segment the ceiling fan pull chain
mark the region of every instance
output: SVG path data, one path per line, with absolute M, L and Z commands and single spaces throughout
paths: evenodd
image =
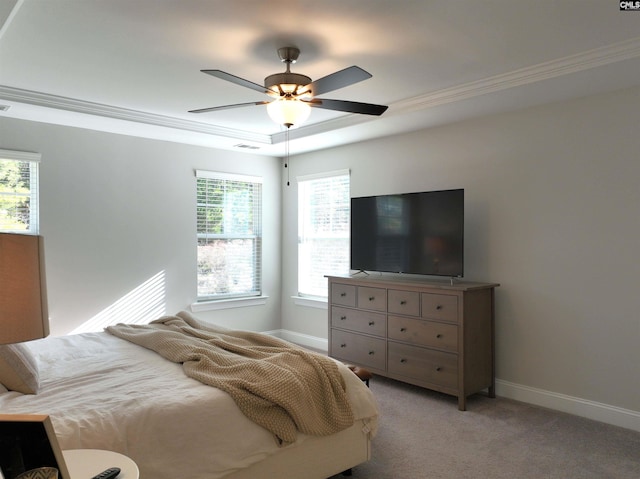
M 289 137 L 290 127 L 287 127 L 285 138 L 285 167 L 287 170 L 287 186 L 291 185 L 290 184 L 289 177 L 290 179 L 290 170 L 289 165 L 290 157 L 289 159 L 290 154 L 289 141 Z

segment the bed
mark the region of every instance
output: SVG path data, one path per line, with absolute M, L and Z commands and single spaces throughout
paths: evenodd
M 344 365 L 334 361 L 353 416 L 352 424 L 341 426 L 339 431 L 320 435 L 297 432 L 294 439 L 282 440 L 279 435 L 249 419 L 229 393 L 186 375 L 183 364 L 168 360 L 156 351 L 106 331 L 48 338 L 23 344 L 20 349 L 27 356 L 25 369 L 36 375 L 36 394 L 28 394 L 0 387 L 0 411 L 5 414 L 48 414 L 51 418 L 62 449 L 105 449 L 125 454 L 138 463 L 141 479 L 228 479 L 297 477 L 325 479 L 370 459 L 370 442 L 376 431 L 378 411 L 371 391 Z M 185 311 L 177 315 L 195 322 L 209 334 L 211 326 L 201 322 Z M 288 343 L 269 336 L 252 333 L 279 347 L 288 347 Z

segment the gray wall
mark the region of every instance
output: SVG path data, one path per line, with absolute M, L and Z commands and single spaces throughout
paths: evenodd
M 44 236 L 51 329 L 53 335 L 67 334 L 89 321 L 89 329 L 101 329 L 102 325 L 118 318 L 126 320 L 146 315 L 173 314 L 187 307 L 196 300 L 195 168 L 264 176 L 264 293 L 269 296 L 266 306 L 199 313 L 200 317 L 234 327 L 261 330 L 278 329 L 280 324 L 280 162 L 276 159 L 61 126 L 0 118 L 0 148 L 42 153 L 40 172 L 41 216 L 40 233 Z
M 640 412 L 640 316 L 637 299 L 640 282 L 639 242 L 640 234 L 640 174 L 638 120 L 640 88 L 471 120 L 453 125 L 297 156 L 291 162 L 291 177 L 331 169 L 350 168 L 352 196 L 456 188 L 466 189 L 465 279 L 502 283 L 497 292 L 497 376 L 504 388 L 515 385 Z M 326 311 L 292 304 L 296 288 L 296 213 L 296 190 L 294 181 L 290 188 L 283 187 L 283 250 L 291 253 L 283 255 L 283 328 L 312 336 L 327 337 Z
M 353 196 L 462 187 L 466 189 L 466 279 L 502 283 L 497 292 L 497 392 L 533 401 L 538 392 L 559 401 L 568 396 L 573 413 L 585 405 L 628 417 L 640 431 L 640 324 L 636 291 L 640 276 L 637 245 L 640 234 L 640 171 L 637 114 L 640 109 L 640 88 L 477 119 L 443 127 L 292 157 L 290 177 L 336 169 L 351 169 Z M 160 288 L 164 310 L 172 314 L 195 301 L 195 190 L 193 169 L 208 169 L 265 176 L 265 294 L 269 296 L 266 306 L 199 313 L 200 317 L 238 328 L 261 330 L 283 329 L 301 337 L 327 339 L 327 311 L 295 305 L 290 297 L 296 294 L 297 202 L 295 180 L 288 188 L 283 182 L 281 160 L 72 128 L 0 118 L 0 148 L 41 152 L 41 230 L 46 242 L 50 310 L 53 334 L 66 334 L 90 319 L 107 317 L 132 295 L 150 296 Z M 557 401 L 547 405 L 562 408 Z

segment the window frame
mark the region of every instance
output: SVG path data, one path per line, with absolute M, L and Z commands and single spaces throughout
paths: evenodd
M 211 294 L 201 294 L 200 289 L 197 284 L 196 291 L 196 303 L 192 304 L 192 310 L 199 311 L 220 308 L 213 303 L 230 302 L 230 305 L 224 307 L 238 307 L 246 304 L 247 300 L 262 298 L 263 282 L 262 268 L 263 258 L 263 236 L 262 232 L 263 226 L 262 222 L 263 212 L 263 177 L 204 170 L 196 170 L 196 256 L 197 260 L 196 271 L 196 283 L 200 281 L 200 273 L 198 263 L 200 262 L 199 247 L 202 239 L 253 239 L 257 244 L 254 250 L 252 270 L 253 286 L 250 290 L 238 292 Z M 198 195 L 198 180 L 208 180 L 251 184 L 253 189 L 259 186 L 259 194 L 251 199 L 252 217 L 255 230 L 252 235 L 233 233 L 214 234 L 200 231 L 199 216 L 198 210 L 203 206 Z M 223 207 L 220 203 L 217 207 Z
M 346 181 L 348 189 L 347 194 L 347 204 L 345 205 L 347 212 L 346 235 L 342 238 L 346 240 L 346 269 L 339 271 L 326 271 L 322 273 L 323 277 L 327 275 L 349 274 L 350 242 L 350 192 L 351 188 L 350 179 L 350 169 L 342 169 L 301 176 L 296 178 L 298 187 L 298 223 L 297 228 L 298 242 L 297 261 L 298 259 L 297 274 L 297 299 L 304 300 L 304 304 L 314 307 L 319 307 L 318 302 L 326 304 L 328 297 L 328 291 L 324 290 L 324 294 L 320 294 L 317 289 L 313 291 L 305 289 L 301 282 L 303 263 L 301 256 L 301 250 L 304 241 L 302 229 L 305 227 L 306 222 L 305 213 L 308 213 L 307 209 L 303 203 L 303 193 L 301 183 L 312 182 L 315 180 L 321 180 L 329 178 L 341 178 L 346 177 Z
M 41 153 L 12 150 L 0 149 L 0 160 L 4 160 L 29 164 L 29 223 L 28 228 L 24 229 L 6 228 L 3 223 L 0 223 L 0 232 L 24 234 L 38 235 L 40 228 L 39 203 L 40 195 L 39 191 L 40 179 L 40 171 Z M 0 193 L 1 196 L 10 196 L 7 194 Z

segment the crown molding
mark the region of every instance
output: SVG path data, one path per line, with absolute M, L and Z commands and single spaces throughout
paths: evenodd
M 458 102 L 487 94 L 527 85 L 619 62 L 640 58 L 640 36 L 636 38 L 528 67 L 449 88 L 439 90 L 393 103 L 384 116 L 388 117 Z M 271 135 L 261 134 L 215 125 L 123 108 L 7 86 L 0 85 L 0 99 L 49 108 L 175 129 L 267 145 L 283 143 L 286 139 L 286 132 L 278 132 Z M 300 139 L 372 121 L 378 118 L 365 115 L 348 114 L 330 120 L 301 127 L 289 132 L 290 139 Z
M 439 90 L 397 102 L 391 105 L 385 116 L 397 115 L 454 103 L 480 96 L 489 93 L 494 93 L 513 88 L 527 85 L 627 60 L 640 59 L 640 36 L 636 38 L 573 55 L 527 67 L 517 70 L 449 88 Z M 359 124 L 376 119 L 361 115 L 353 114 L 299 128 L 289 134 L 291 139 L 297 139 Z M 274 144 L 285 141 L 285 132 L 280 132 L 272 136 Z
M 393 113 L 401 113 L 434 107 L 512 88 L 522 86 L 579 72 L 627 60 L 640 58 L 640 36 L 636 38 L 569 56 L 527 67 L 503 74 L 497 75 L 480 80 L 414 97 L 394 104 Z
M 103 117 L 189 131 L 265 144 L 272 144 L 271 137 L 266 135 L 188 120 L 91 102 L 55 95 L 0 85 L 0 99 L 33 105 L 35 106 Z

